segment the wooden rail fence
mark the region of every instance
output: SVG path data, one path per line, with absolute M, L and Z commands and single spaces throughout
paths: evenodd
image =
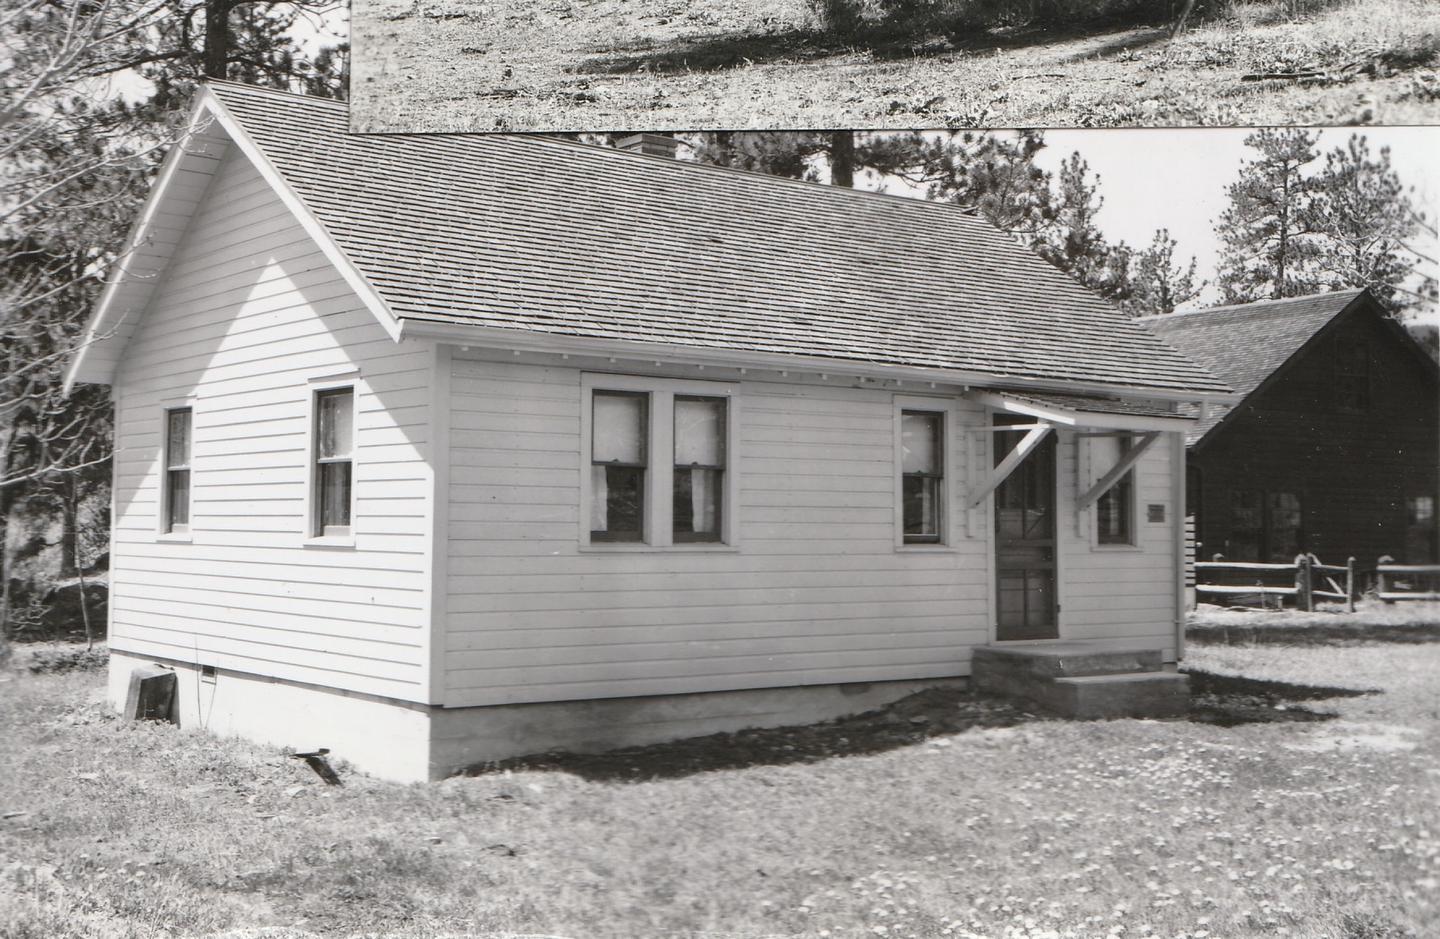
M 1377 582 L 1377 597 L 1388 604 L 1398 601 L 1421 600 L 1435 601 L 1440 600 L 1440 565 L 1407 565 L 1395 564 L 1389 555 L 1380 558 L 1376 568 Z
M 1313 555 L 1303 554 L 1290 563 L 1230 562 L 1217 553 L 1211 562 L 1196 562 L 1196 593 L 1233 597 L 1258 596 L 1264 606 L 1268 597 L 1274 596 L 1282 605 L 1286 597 L 1293 598 L 1297 609 L 1313 612 L 1317 598 L 1345 602 L 1347 611 L 1354 612 L 1357 589 L 1355 557 L 1348 558 L 1345 565 L 1326 565 Z M 1203 583 L 1205 572 L 1223 572 L 1255 577 L 1254 583 Z M 1284 578 L 1285 584 L 1265 583 L 1266 578 Z

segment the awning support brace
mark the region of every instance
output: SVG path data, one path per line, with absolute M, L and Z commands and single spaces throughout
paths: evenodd
M 1051 424 L 1041 423 L 1030 426 L 1025 435 L 1012 451 L 990 473 L 983 483 L 969 495 L 968 507 L 973 509 L 1002 484 L 1030 453 L 1036 449 L 1054 428 Z
M 1081 513 L 1112 488 L 1125 474 L 1131 470 L 1149 447 L 1159 439 L 1160 431 L 1144 433 L 1134 446 L 1129 449 L 1108 472 L 1077 500 L 1076 511 Z

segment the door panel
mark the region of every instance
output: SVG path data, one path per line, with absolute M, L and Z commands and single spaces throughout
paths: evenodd
M 1056 443 L 1053 431 L 995 491 L 994 502 L 996 535 L 997 605 L 997 641 L 1058 638 L 1056 539 Z M 998 465 L 1023 437 L 1024 431 L 996 432 L 994 464 Z M 1034 423 L 1033 419 L 997 414 L 995 424 Z

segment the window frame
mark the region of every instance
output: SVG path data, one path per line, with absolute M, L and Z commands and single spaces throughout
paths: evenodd
M 671 398 L 671 482 L 669 496 L 671 503 L 671 534 L 672 544 L 710 544 L 723 543 L 726 518 L 730 507 L 726 498 L 725 488 L 727 483 L 729 455 L 731 450 L 728 415 L 730 408 L 729 396 L 686 394 L 676 393 Z M 680 400 L 695 401 L 718 401 L 722 409 L 721 434 L 719 449 L 721 460 L 719 464 L 701 464 L 695 463 L 683 465 L 678 462 L 675 442 L 678 438 L 677 418 L 678 410 L 674 405 Z M 697 470 L 718 471 L 720 482 L 716 494 L 716 510 L 718 525 L 712 538 L 700 533 L 682 533 L 676 530 L 674 514 L 675 480 L 677 471 Z
M 577 455 L 580 472 L 580 508 L 577 528 L 580 552 L 723 552 L 739 550 L 741 536 L 737 516 L 741 458 L 735 444 L 740 418 L 740 384 L 735 382 L 665 378 L 624 373 L 582 372 L 580 401 L 581 439 Z M 648 396 L 646 439 L 647 462 L 644 486 L 643 540 L 626 542 L 592 539 L 590 530 L 593 489 L 591 478 L 593 447 L 593 399 L 595 392 L 641 392 Z M 676 541 L 673 530 L 674 430 L 674 398 L 679 397 L 721 398 L 725 400 L 724 455 L 719 506 L 720 514 L 720 539 L 704 541 Z
M 165 540 L 187 541 L 191 538 L 193 527 L 194 495 L 194 404 L 188 401 L 182 404 L 165 406 L 162 410 L 160 465 L 160 483 L 161 495 L 157 523 L 158 535 Z M 187 431 L 189 447 L 186 462 L 179 468 L 170 466 L 171 418 L 176 413 L 186 413 L 188 417 Z M 175 524 L 172 516 L 175 503 L 174 487 L 171 482 L 171 472 L 184 471 L 187 477 L 186 498 L 186 522 L 180 525 Z
M 651 431 L 654 409 L 651 394 L 643 391 L 596 388 L 590 391 L 588 415 L 592 430 L 587 448 L 589 467 L 586 484 L 594 493 L 593 473 L 596 466 L 636 469 L 642 471 L 641 484 L 638 538 L 599 536 L 589 521 L 590 513 L 586 514 L 590 542 L 608 544 L 647 544 L 651 524 L 652 474 L 651 465 L 654 453 L 651 444 Z M 601 397 L 631 398 L 641 402 L 641 421 L 639 446 L 641 460 L 637 464 L 619 461 L 596 461 L 594 457 L 594 428 L 596 400 Z
M 894 487 L 894 549 L 903 553 L 952 552 L 956 551 L 954 534 L 958 530 L 954 517 L 959 502 L 954 496 L 958 470 L 963 470 L 964 463 L 955 450 L 959 436 L 956 428 L 957 400 L 951 396 L 897 395 L 892 400 L 894 445 L 893 465 Z M 904 529 L 904 474 L 903 420 L 905 412 L 930 412 L 939 415 L 939 442 L 940 470 L 938 521 L 939 535 L 935 540 L 907 541 Z
M 900 475 L 900 537 L 904 546 L 942 546 L 946 544 L 947 527 L 946 520 L 950 501 L 946 489 L 949 436 L 946 418 L 948 412 L 944 409 L 913 407 L 900 407 L 899 412 L 901 443 L 899 471 Z M 935 438 L 932 442 L 938 466 L 938 473 L 906 473 L 903 462 L 904 449 L 903 444 L 904 422 L 907 415 L 925 415 L 934 419 Z M 907 478 L 936 479 L 935 535 L 913 535 L 905 531 L 905 483 Z
M 311 379 L 308 389 L 306 466 L 306 490 L 304 510 L 304 545 L 320 547 L 354 547 L 358 502 L 357 493 L 359 442 L 359 406 L 360 392 L 357 381 L 350 377 L 342 379 Z M 351 395 L 351 447 L 347 460 L 350 465 L 349 526 L 328 526 L 335 530 L 327 531 L 321 526 L 323 506 L 321 499 L 322 474 L 319 469 L 325 463 L 343 462 L 337 458 L 324 459 L 320 455 L 320 402 L 322 397 L 346 392 Z
M 1139 471 L 1143 456 L 1110 490 L 1098 497 L 1089 508 L 1091 516 L 1091 546 L 1094 551 L 1126 551 L 1140 548 L 1141 518 L 1139 512 L 1140 475 Z M 1128 480 L 1129 484 L 1129 497 L 1126 509 L 1129 519 L 1128 541 L 1102 541 L 1100 532 L 1101 504 Z M 1123 441 L 1116 459 L 1121 459 L 1139 443 L 1140 436 L 1137 432 L 1116 431 L 1113 436 Z M 1094 467 L 1094 444 L 1103 438 L 1091 437 L 1085 439 L 1090 455 L 1092 482 L 1098 482 L 1109 466 Z

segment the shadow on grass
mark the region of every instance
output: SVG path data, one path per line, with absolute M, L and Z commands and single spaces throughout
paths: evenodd
M 893 29 L 878 29 L 865 37 L 843 38 L 812 29 L 793 29 L 764 33 L 733 33 L 704 35 L 664 42 L 639 41 L 632 44 L 606 47 L 605 52 L 566 69 L 576 74 L 626 74 L 641 71 L 657 74 L 718 71 L 745 65 L 761 65 L 783 61 L 795 63 L 816 61 L 860 50 L 879 62 L 958 53 L 979 55 L 1118 34 L 1113 39 L 1065 61 L 1079 61 L 1144 47 L 1169 37 L 1165 29 L 1137 29 L 1135 23 L 1108 21 L 1089 24 L 978 30 L 946 39 L 938 32 L 922 30 L 904 32 Z
M 1406 644 L 1440 643 L 1440 623 L 1385 625 L 1358 625 L 1353 622 L 1340 621 L 1333 624 L 1321 624 L 1302 626 L 1209 626 L 1187 629 L 1186 641 L 1198 646 L 1210 645 L 1350 646 L 1383 642 Z
M 1376 694 L 1380 691 L 1305 685 L 1217 674 L 1197 670 L 1185 672 L 1190 678 L 1191 701 L 1188 719 L 1193 722 L 1229 727 L 1255 723 L 1292 722 L 1313 722 L 1335 719 L 1337 714 L 1294 706 L 1291 702 L 1312 701 Z
M 954 688 L 936 688 L 913 694 L 881 709 L 814 724 L 723 733 L 590 754 L 558 752 L 477 765 L 464 775 L 483 775 L 510 770 L 566 772 L 591 781 L 632 782 L 679 778 L 710 771 L 812 763 L 838 758 L 879 753 L 983 729 L 1008 727 L 1055 718 L 1023 703 Z M 1375 692 L 1308 686 L 1191 672 L 1192 704 L 1186 720 L 1226 727 L 1255 723 L 1333 720 L 1337 714 L 1305 710 L 1291 702 L 1370 694 Z

